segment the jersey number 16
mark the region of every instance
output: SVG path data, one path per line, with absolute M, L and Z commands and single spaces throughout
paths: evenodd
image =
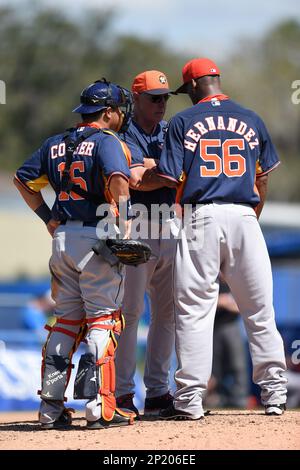
M 85 165 L 84 161 L 76 161 L 71 164 L 70 171 L 70 180 L 84 190 L 87 191 L 87 184 L 85 180 L 81 177 L 79 176 L 75 176 L 75 171 L 78 171 L 80 173 L 84 173 L 85 171 Z M 63 191 L 61 191 L 58 197 L 59 201 L 66 201 L 70 199 L 70 197 L 74 200 L 83 200 L 84 198 L 78 195 L 72 191 L 69 194 Z M 58 171 L 60 172 L 61 178 L 65 167 L 65 162 L 61 162 L 58 166 Z

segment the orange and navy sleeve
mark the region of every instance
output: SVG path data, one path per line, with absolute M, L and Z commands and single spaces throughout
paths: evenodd
M 258 126 L 260 138 L 260 154 L 257 160 L 256 165 L 256 176 L 258 178 L 267 174 L 276 168 L 280 163 L 280 161 L 267 129 L 263 121 L 257 116 L 258 120 Z
M 139 146 L 135 143 L 133 139 L 129 134 L 129 132 L 127 132 L 123 135 L 123 139 L 130 151 L 131 155 L 131 162 L 130 169 L 138 167 L 143 167 L 144 165 L 144 158 L 143 153 Z
M 157 171 L 158 175 L 164 177 L 173 181 L 180 182 L 182 181 L 183 168 L 184 160 L 184 144 L 183 127 L 181 121 L 175 116 L 170 122 L 170 124 L 166 136 L 165 144 L 163 148 L 158 167 Z
M 44 153 L 44 145 L 31 155 L 24 163 L 16 172 L 15 176 L 18 181 L 27 191 L 33 194 L 38 192 L 42 189 L 47 186 L 49 182 L 48 177 L 44 169 L 43 161 Z
M 97 158 L 102 169 L 106 180 L 108 185 L 112 176 L 118 174 L 123 176 L 128 181 L 131 176 L 129 166 L 130 168 L 131 159 L 130 152 L 127 146 L 112 132 L 108 131 L 104 131 L 105 135 L 103 137 L 99 150 Z

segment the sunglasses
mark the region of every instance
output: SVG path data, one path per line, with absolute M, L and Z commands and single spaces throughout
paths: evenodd
M 146 94 L 149 98 L 149 100 L 153 103 L 158 103 L 167 102 L 170 97 L 170 95 L 169 94 L 159 95 L 154 95 Z

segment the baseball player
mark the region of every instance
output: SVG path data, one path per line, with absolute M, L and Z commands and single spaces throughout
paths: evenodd
M 261 399 L 267 415 L 281 415 L 285 409 L 286 397 L 286 379 L 283 375 L 286 367 L 283 343 L 275 323 L 272 301 L 272 275 L 270 262 L 264 239 L 257 220 L 263 205 L 266 193 L 268 174 L 279 165 L 278 157 L 265 126 L 260 117 L 231 100 L 220 90 L 220 71 L 215 63 L 205 57 L 189 61 L 183 68 L 183 84 L 176 93 L 188 93 L 194 106 L 176 115 L 171 121 L 157 172 L 166 181 L 182 181 L 180 191 L 180 203 L 184 208 L 186 219 L 178 241 L 174 271 L 176 334 L 176 348 L 178 359 L 178 366 L 175 376 L 177 387 L 173 405 L 159 414 L 163 419 L 199 419 L 203 417 L 202 399 L 211 373 L 213 327 L 219 289 L 218 276 L 221 271 L 233 294 L 244 320 L 249 342 L 253 366 L 253 381 L 261 387 Z
M 114 209 L 121 197 L 129 201 L 130 151 L 115 133 L 127 127 L 130 118 L 132 102 L 130 92 L 103 79 L 84 88 L 80 98 L 81 103 L 73 112 L 81 114 L 83 120 L 74 128 L 46 140 L 38 150 L 17 170 L 14 182 L 27 204 L 44 222 L 53 239 L 53 248 L 50 266 L 53 296 L 56 302 L 56 323 L 50 332 L 43 350 L 41 400 L 39 420 L 43 429 L 68 427 L 71 423 L 70 410 L 64 407 L 64 393 L 70 377 L 72 356 L 87 329 L 86 339 L 88 352 L 81 357 L 78 373 L 75 381 L 74 398 L 88 398 L 86 406 L 87 428 L 97 429 L 130 424 L 134 415 L 116 408 L 114 392 L 115 375 L 114 366 L 114 352 L 123 323 L 120 308 L 123 296 L 124 268 L 94 253 L 92 247 L 98 239 L 96 229 L 101 217 L 96 215 L 98 205 L 109 201 Z M 40 192 L 49 183 L 57 194 L 52 210 L 46 204 Z M 129 236 L 129 222 L 124 220 L 125 231 L 124 238 Z
M 116 358 L 117 383 L 116 392 L 118 406 L 130 409 L 138 413 L 133 401 L 135 391 L 134 376 L 136 368 L 137 342 L 137 332 L 139 320 L 144 308 L 144 293 L 148 292 L 151 303 L 151 317 L 147 342 L 144 379 L 146 394 L 144 416 L 158 415 L 159 410 L 167 408 L 174 399 L 169 392 L 169 374 L 171 357 L 174 345 L 174 316 L 172 266 L 175 254 L 175 239 L 163 239 L 163 225 L 170 223 L 170 219 L 155 218 L 150 212 L 154 204 L 159 205 L 166 204 L 169 208 L 174 203 L 176 190 L 165 187 L 157 190 L 149 191 L 151 187 L 143 184 L 143 176 L 146 170 L 154 167 L 159 161 L 165 136 L 167 123 L 163 120 L 170 91 L 166 75 L 160 71 L 152 70 L 140 73 L 133 80 L 132 88 L 134 103 L 134 118 L 123 137 L 131 151 L 132 161 L 130 186 L 136 189 L 131 191 L 132 204 L 143 204 L 145 208 L 144 219 L 149 237 L 145 240 L 151 247 L 153 255 L 149 262 L 138 267 L 126 267 L 126 273 L 123 311 L 126 322 L 126 328 L 118 347 Z M 159 235 L 151 240 L 151 228 Z

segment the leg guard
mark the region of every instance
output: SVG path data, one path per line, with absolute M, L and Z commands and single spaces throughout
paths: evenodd
M 99 385 L 97 376 L 96 363 L 94 355 L 90 353 L 82 355 L 79 362 L 78 369 L 74 384 L 74 399 L 92 399 L 96 398 L 98 391 Z
M 98 365 L 100 369 L 99 373 L 101 374 L 101 386 L 99 392 L 102 398 L 102 416 L 106 421 L 110 421 L 113 417 L 116 409 L 115 386 L 115 370 L 114 355 L 117 344 L 113 333 L 111 333 L 106 349 L 103 356 L 97 361 L 97 365 Z
M 42 356 L 43 356 L 41 369 L 42 383 L 42 390 L 38 392 L 44 400 L 66 401 L 64 394 L 68 384 L 73 366 L 71 361 L 74 353 L 85 336 L 86 328 L 84 320 L 70 320 L 58 319 L 52 328 L 47 327 L 49 333 L 42 351 Z M 72 344 L 68 355 L 57 355 L 48 353 L 48 347 L 51 336 L 57 332 L 61 333 L 73 338 L 73 346 Z M 69 325 L 76 328 L 77 332 L 70 331 L 69 329 L 63 327 L 65 325 Z M 63 326 L 59 326 L 61 323 Z
M 109 336 L 103 352 L 103 346 L 101 349 L 100 358 L 98 355 L 95 362 L 98 381 L 98 388 L 97 393 L 100 397 L 101 403 L 101 417 L 106 421 L 112 421 L 116 412 L 119 414 L 130 417 L 132 415 L 116 408 L 115 387 L 115 365 L 114 361 L 115 355 L 115 351 L 117 347 L 117 339 L 124 327 L 124 320 L 120 311 L 113 312 L 113 314 L 86 320 L 89 324 L 89 335 L 91 339 L 93 335 L 93 330 L 109 330 Z M 107 320 L 113 320 L 113 323 L 108 324 Z M 97 337 L 96 334 L 93 342 L 97 342 Z M 96 349 L 98 352 L 98 345 L 96 345 Z M 92 398 L 96 399 L 97 395 Z
M 67 385 L 68 379 L 68 371 L 71 365 L 71 361 L 69 357 L 54 355 L 47 355 L 45 359 L 44 367 L 44 371 L 42 383 L 41 398 L 48 400 L 55 400 L 64 401 L 64 393 Z

